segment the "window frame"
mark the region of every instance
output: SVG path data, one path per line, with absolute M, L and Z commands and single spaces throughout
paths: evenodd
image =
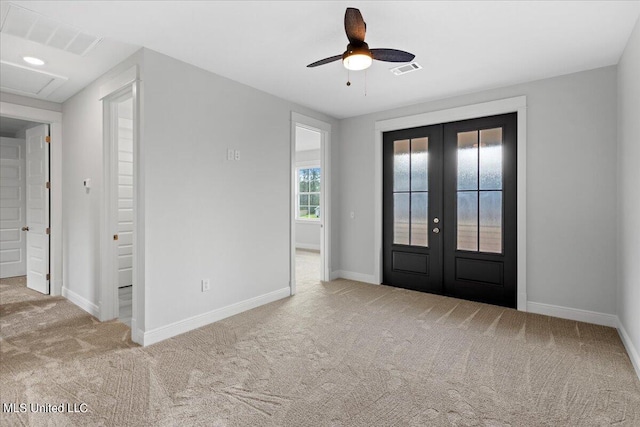
M 305 223 L 321 223 L 321 217 L 307 218 L 300 218 L 300 194 L 306 194 L 310 195 L 317 194 L 318 196 L 319 202 L 318 206 L 322 209 L 321 199 L 321 194 L 322 188 L 317 192 L 300 192 L 300 185 L 299 176 L 300 170 L 309 169 L 320 169 L 320 185 L 322 185 L 322 169 L 319 161 L 314 161 L 310 162 L 301 162 L 296 166 L 295 171 L 296 182 L 295 187 L 295 203 L 296 207 L 295 214 L 295 218 L 296 222 Z M 321 211 L 322 216 L 322 210 Z

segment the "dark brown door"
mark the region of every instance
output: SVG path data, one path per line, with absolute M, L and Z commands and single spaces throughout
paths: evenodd
M 516 150 L 517 144 L 516 113 L 385 133 L 383 145 L 383 283 L 390 285 L 512 307 L 516 307 L 517 252 L 516 220 L 517 195 Z M 424 173 L 428 178 L 426 183 L 420 180 Z M 428 201 L 425 209 L 423 199 Z

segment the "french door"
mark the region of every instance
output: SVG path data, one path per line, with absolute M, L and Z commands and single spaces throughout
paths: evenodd
M 516 306 L 516 187 L 516 113 L 388 132 L 383 137 L 383 284 L 512 307 Z

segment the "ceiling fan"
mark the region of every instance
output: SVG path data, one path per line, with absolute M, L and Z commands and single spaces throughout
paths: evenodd
M 342 55 L 338 55 L 330 57 L 311 63 L 307 67 L 315 67 L 333 62 L 342 59 L 344 67 L 354 71 L 367 69 L 372 63 L 372 59 L 388 62 L 411 62 L 415 57 L 415 55 L 401 50 L 384 48 L 370 49 L 368 45 L 365 41 L 366 25 L 358 8 L 347 8 L 345 14 L 344 22 L 346 34 L 349 41 L 346 51 Z

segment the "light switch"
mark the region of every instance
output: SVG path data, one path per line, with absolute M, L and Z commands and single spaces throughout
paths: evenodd
M 83 182 L 83 184 L 86 189 L 90 189 L 91 187 L 91 180 L 90 178 L 86 178 Z
M 355 218 L 355 213 L 356 212 L 352 211 L 350 213 L 350 218 L 353 219 Z
M 234 150 L 232 149 L 228 149 L 227 152 L 227 160 L 232 161 L 230 160 L 234 160 Z

